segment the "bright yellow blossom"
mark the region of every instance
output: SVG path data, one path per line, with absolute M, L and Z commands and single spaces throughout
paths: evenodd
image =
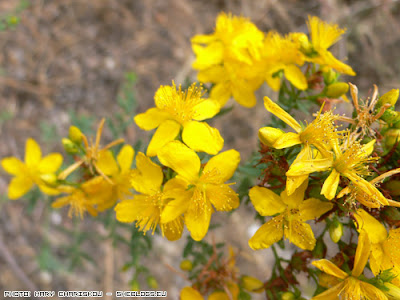
M 240 154 L 235 150 L 229 150 L 221 153 L 211 158 L 202 169 L 200 160 L 196 153 L 177 140 L 167 144 L 164 148 L 159 151 L 158 158 L 162 164 L 174 170 L 178 175 L 174 178 L 170 180 L 175 185 L 183 190 L 188 190 L 190 197 L 182 197 L 169 202 L 162 213 L 161 220 L 162 223 L 169 222 L 184 213 L 185 223 L 193 239 L 197 241 L 201 240 L 207 233 L 213 209 L 212 205 L 219 211 L 229 211 L 238 207 L 239 203 L 239 199 L 236 193 L 224 182 L 230 179 L 238 166 L 240 159 Z
M 358 299 L 381 300 L 386 300 L 388 299 L 384 292 L 372 285 L 359 279 L 363 272 L 369 258 L 371 247 L 368 236 L 363 230 L 359 236 L 358 244 L 355 256 L 353 269 L 350 275 L 348 274 L 336 266 L 335 264 L 328 260 L 324 259 L 312 262 L 313 265 L 324 272 L 339 279 L 339 283 L 338 283 L 324 292 L 312 298 L 312 300 L 333 300 L 340 299 L 347 300 Z
M 353 76 L 356 75 L 352 68 L 334 57 L 332 53 L 328 49 L 341 38 L 341 36 L 345 31 L 345 29 L 341 29 L 335 24 L 331 24 L 324 22 L 315 16 L 309 16 L 307 24 L 311 37 L 311 45 L 307 40 L 306 35 L 304 40 L 301 41 L 306 55 L 306 60 L 320 65 L 326 68 L 332 68 L 341 73 Z
M 334 206 L 330 203 L 321 201 L 315 198 L 309 198 L 303 202 L 305 191 L 308 185 L 308 180 L 305 180 L 289 197 L 285 189 L 279 196 L 267 188 L 256 186 L 250 189 L 249 195 L 250 199 L 258 213 L 263 216 L 271 216 L 279 214 L 260 227 L 254 235 L 249 241 L 249 246 L 255 250 L 269 247 L 280 240 L 284 236 L 301 249 L 312 250 L 315 246 L 316 241 L 310 225 L 304 222 L 318 217 L 329 210 Z
M 209 99 L 202 98 L 203 94 L 202 88 L 192 84 L 187 91 L 182 91 L 181 86 L 177 89 L 174 82 L 172 86 L 161 86 L 157 91 L 155 95 L 156 108 L 151 108 L 144 113 L 138 114 L 134 119 L 136 123 L 141 129 L 150 130 L 157 128 L 149 145 L 146 154 L 151 157 L 156 156 L 158 152 L 164 145 L 173 140 L 178 136 L 182 128 L 182 138 L 183 142 L 195 151 L 204 152 L 211 154 L 216 154 L 223 148 L 223 140 L 218 130 L 210 126 L 206 123 L 200 121 L 211 118 L 219 112 L 220 108 L 217 102 Z
M 55 177 L 54 175 L 61 166 L 63 159 L 60 153 L 52 153 L 42 158 L 42 155 L 40 147 L 34 139 L 30 138 L 26 141 L 25 150 L 25 158 L 24 162 L 15 157 L 7 157 L 1 160 L 1 165 L 6 172 L 15 176 L 11 181 L 8 187 L 8 195 L 9 199 L 16 199 L 21 197 L 27 193 L 35 184 L 46 194 L 51 195 L 56 195 L 60 193 L 57 189 L 46 184 L 48 178 Z
M 295 133 L 291 132 L 281 134 L 280 132 L 270 127 L 264 127 L 259 130 L 260 139 L 271 143 L 273 148 L 280 149 L 290 147 L 296 145 L 302 145 L 303 147 L 293 164 L 297 163 L 301 164 L 302 161 L 307 160 L 314 161 L 311 146 L 315 147 L 323 157 L 331 158 L 331 140 L 339 140 L 341 132 L 337 132 L 333 122 L 337 117 L 330 111 L 321 114 L 321 112 L 316 116 L 315 120 L 310 123 L 304 128 L 291 116 L 277 104 L 273 102 L 270 98 L 264 96 L 264 104 L 266 109 L 279 118 L 295 130 Z M 287 183 L 287 192 L 290 196 L 294 191 L 308 176 L 308 174 L 296 174 L 298 175 L 287 174 L 288 178 Z
M 370 266 L 374 275 L 378 275 L 382 271 L 390 269 L 393 274 L 399 276 L 393 280 L 393 283 L 400 284 L 400 261 L 400 255 L 399 251 L 400 247 L 400 228 L 394 229 L 387 231 L 383 224 L 362 209 L 358 209 L 357 212 L 354 216 L 357 222 L 356 227 L 359 232 L 363 230 L 367 233 L 371 243 L 371 249 Z
M 176 240 L 180 238 L 183 230 L 183 220 L 182 216 L 178 215 L 167 222 L 160 224 L 160 217 L 162 213 L 169 201 L 181 201 L 188 198 L 187 191 L 177 188 L 171 180 L 166 183 L 162 188 L 163 178 L 163 173 L 160 166 L 152 162 L 150 158 L 139 152 L 136 158 L 137 169 L 132 171 L 131 182 L 134 189 L 141 194 L 134 195 L 133 199 L 124 200 L 117 204 L 115 208 L 117 220 L 121 222 L 132 222 L 136 221 L 136 227 L 139 227 L 139 230 L 145 232 L 152 229 L 152 235 L 159 224 L 163 236 L 165 236 L 170 240 Z
M 292 40 L 290 36 L 282 37 L 276 32 L 271 32 L 265 37 L 264 48 L 265 62 L 267 71 L 266 74 L 266 80 L 268 84 L 273 90 L 278 91 L 281 85 L 281 78 L 275 74 L 281 70 L 285 76 L 294 86 L 300 90 L 304 90 L 308 88 L 307 79 L 299 67 L 303 65 L 305 61 L 303 53 L 299 49 L 296 43 Z
M 208 297 L 209 298 L 204 298 L 200 293 L 199 291 L 191 287 L 184 287 L 181 291 L 180 296 L 180 300 L 206 300 L 204 299 L 213 300 L 236 300 L 238 299 L 239 291 L 239 287 L 234 283 L 230 283 L 232 284 L 228 284 L 228 289 L 230 293 L 230 297 L 225 291 L 215 291 L 211 293 Z

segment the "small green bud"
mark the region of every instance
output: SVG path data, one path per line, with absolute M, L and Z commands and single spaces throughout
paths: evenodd
M 77 144 L 80 144 L 82 140 L 82 133 L 78 127 L 72 125 L 69 129 L 69 139 L 73 142 Z
M 386 110 L 380 118 L 381 119 L 387 123 L 390 124 L 398 122 L 399 120 L 398 121 L 399 116 L 398 112 L 394 111 L 394 110 L 390 108 Z
M 324 81 L 326 85 L 332 85 L 336 80 L 338 76 L 338 74 L 334 71 L 331 69 L 327 70 L 329 71 L 323 73 Z
M 378 106 L 382 106 L 387 103 L 388 103 L 393 107 L 394 107 L 398 99 L 399 95 L 399 89 L 393 89 L 391 90 L 380 97 L 378 101 Z
M 70 154 L 75 154 L 79 152 L 79 150 L 76 144 L 71 141 L 71 140 L 67 138 L 63 138 L 62 141 L 62 143 L 66 152 Z
M 19 17 L 13 15 L 13 16 L 8 17 L 7 22 L 10 25 L 17 25 L 20 21 Z
M 331 239 L 334 243 L 338 243 L 339 241 L 343 235 L 343 225 L 336 219 L 330 224 L 329 228 L 329 232 Z
M 186 271 L 191 271 L 193 268 L 192 262 L 189 260 L 183 260 L 180 264 L 180 269 Z
M 332 84 L 331 84 L 327 87 L 326 91 L 326 95 L 330 98 L 338 98 L 343 95 L 347 93 L 349 89 L 349 85 L 347 83 L 341 82 L 337 82 Z
M 130 287 L 132 291 L 140 291 L 140 287 L 139 282 L 135 279 L 130 282 Z
M 396 142 L 397 141 L 399 140 L 400 142 L 400 129 L 390 129 L 385 133 L 384 138 L 385 136 L 385 144 L 387 148 L 389 148 L 393 147 Z
M 256 293 L 262 292 L 264 285 L 264 283 L 258 279 L 254 277 L 245 275 L 241 277 L 241 283 L 244 289 L 250 292 L 258 292 Z
M 281 300 L 293 300 L 295 299 L 295 295 L 291 292 L 284 292 L 281 296 Z
M 154 278 L 156 277 L 150 276 L 146 278 L 148 279 L 146 280 L 149 287 L 153 289 L 157 289 L 158 287 L 158 283 L 156 279 Z

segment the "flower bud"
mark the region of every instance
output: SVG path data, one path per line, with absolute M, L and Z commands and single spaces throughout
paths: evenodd
M 244 289 L 250 292 L 254 292 L 258 293 L 262 292 L 264 285 L 264 283 L 258 279 L 254 277 L 245 275 L 241 277 L 241 283 Z
M 135 279 L 131 281 L 130 284 L 130 289 L 133 291 L 140 291 L 140 287 L 139 282 Z
M 396 141 L 400 141 L 400 129 L 390 129 L 384 134 L 385 140 L 385 144 L 387 148 L 389 148 L 393 147 L 396 142 Z
M 400 299 L 400 288 L 397 286 L 391 283 L 386 282 L 384 285 L 387 289 L 388 287 L 388 291 L 384 291 L 384 292 L 388 298 L 389 299 L 391 300 Z
M 73 142 L 77 144 L 80 144 L 82 140 L 82 133 L 78 127 L 72 125 L 69 129 L 69 139 Z
M 40 175 L 40 179 L 46 184 L 53 187 L 57 185 L 57 181 L 58 181 L 57 177 L 54 173 L 50 173 L 48 174 L 44 174 Z
M 341 238 L 343 235 L 343 225 L 338 220 L 334 220 L 330 225 L 329 228 L 329 232 L 331 239 L 334 243 L 338 243 Z
M 349 89 L 349 85 L 347 83 L 341 82 L 337 82 L 328 86 L 326 91 L 326 95 L 330 98 L 338 98 L 343 95 L 347 93 Z
M 294 294 L 291 292 L 284 292 L 281 296 L 281 300 L 294 300 L 296 298 Z
M 332 85 L 336 80 L 338 76 L 338 74 L 334 71 L 331 69 L 330 68 L 327 72 L 323 73 L 324 81 L 326 85 Z
M 263 127 L 259 129 L 258 135 L 261 142 L 265 145 L 270 146 L 268 147 L 273 147 L 273 145 L 279 137 L 283 135 L 284 133 L 285 132 L 280 129 L 279 129 L 271 127 Z
M 146 280 L 149 287 L 153 289 L 157 289 L 158 287 L 158 283 L 156 279 L 154 278 L 156 277 L 150 276 L 146 278 L 148 279 Z
M 378 101 L 378 106 L 382 106 L 387 103 L 394 107 L 398 99 L 399 95 L 399 89 L 393 89 L 391 90 L 380 97 Z
M 180 269 L 186 271 L 191 271 L 193 268 L 192 262 L 189 260 L 183 260 L 180 264 Z
M 387 123 L 390 124 L 395 123 L 399 121 L 399 116 L 398 112 L 395 111 L 391 108 L 390 108 L 386 110 L 380 118 L 381 119 Z
M 67 138 L 63 138 L 62 141 L 62 143 L 66 152 L 70 154 L 75 154 L 79 152 L 79 150 L 76 144 L 71 141 L 71 140 Z

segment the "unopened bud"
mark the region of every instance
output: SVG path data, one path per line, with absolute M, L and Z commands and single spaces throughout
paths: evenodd
M 148 276 L 150 277 L 147 277 L 147 283 L 149 287 L 153 289 L 157 289 L 158 287 L 158 283 L 156 279 L 152 276 Z
M 337 82 L 328 86 L 326 91 L 326 95 L 330 98 L 338 98 L 343 95 L 347 93 L 349 89 L 349 85 L 347 83 L 341 82 Z
M 70 154 L 74 154 L 79 152 L 79 150 L 76 144 L 71 141 L 71 140 L 67 138 L 63 138 L 62 141 L 62 143 L 66 152 Z
M 279 137 L 283 135 L 284 133 L 285 132 L 280 129 L 279 129 L 271 127 L 263 127 L 259 129 L 258 135 L 261 142 L 266 145 L 270 147 L 273 147 L 273 145 Z
M 245 275 L 241 277 L 241 283 L 244 289 L 250 292 L 253 292 L 260 293 L 263 291 L 264 283 L 258 279 L 254 277 Z
M 78 127 L 72 125 L 69 129 L 69 139 L 73 142 L 77 144 L 80 144 L 82 140 L 82 133 Z
M 193 268 L 192 262 L 189 260 L 183 260 L 180 264 L 180 269 L 186 271 L 191 271 Z
M 331 239 L 334 243 L 338 243 L 341 238 L 343 235 L 343 225 L 338 220 L 334 220 L 330 225 L 329 228 L 329 232 Z
M 281 296 L 281 300 L 293 300 L 295 299 L 295 295 L 291 292 L 284 292 Z
M 391 300 L 400 299 L 400 287 L 397 286 L 391 283 L 386 282 L 384 285 L 387 289 L 388 287 L 388 291 L 384 291 L 384 292 L 388 298 L 389 299 Z
M 386 110 L 380 118 L 381 119 L 387 123 L 390 124 L 395 123 L 399 121 L 399 116 L 398 112 L 395 111 L 391 108 L 390 108 Z
M 130 287 L 132 291 L 138 291 L 140 290 L 140 286 L 138 281 L 135 279 L 130 282 Z
M 331 69 L 329 69 L 329 70 L 323 73 L 324 81 L 326 85 L 332 85 L 336 80 L 338 76 L 338 74 L 334 71 Z
M 386 147 L 390 148 L 394 146 L 394 144 L 398 141 L 400 141 L 400 129 L 389 129 L 384 135 L 385 139 L 385 143 Z
M 381 106 L 382 106 L 387 103 L 394 107 L 398 99 L 399 95 L 399 89 L 393 89 L 391 90 L 380 97 L 378 101 L 378 105 Z
M 57 185 L 57 177 L 54 173 L 50 173 L 48 174 L 44 174 L 40 175 L 40 179 L 46 184 L 53 187 Z

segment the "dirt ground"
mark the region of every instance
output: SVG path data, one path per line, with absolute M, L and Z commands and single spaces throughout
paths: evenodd
M 117 109 L 116 98 L 126 72 L 136 72 L 138 79 L 135 89 L 138 102 L 137 112 L 142 112 L 153 105 L 153 96 L 160 84 L 183 83 L 185 79 L 195 80 L 197 74 L 190 68 L 193 57 L 189 40 L 195 34 L 212 32 L 218 12 L 224 11 L 248 17 L 263 31 L 276 30 L 282 33 L 307 30 L 305 23 L 308 13 L 349 28 L 345 37 L 332 51 L 341 59 L 346 58 L 357 73 L 356 77 L 347 79 L 359 87 L 361 95 L 366 95 L 376 83 L 382 93 L 400 86 L 400 0 L 331 0 L 327 1 L 273 0 L 151 0 L 31 0 L 29 7 L 20 14 L 21 22 L 16 28 L 0 32 L 0 156 L 23 156 L 25 141 L 29 136 L 39 140 L 44 147 L 44 152 L 63 151 L 60 142 L 43 140 L 43 127 L 54 128 L 46 135 L 66 136 L 71 120 L 70 111 L 83 116 L 93 116 L 97 122 L 103 117 L 111 117 Z M 85 243 L 83 247 L 89 252 L 96 264 L 84 263 L 70 273 L 61 267 L 49 270 L 40 265 L 40 256 L 48 255 L 62 261 L 62 246 L 73 239 L 54 229 L 59 224 L 72 229 L 74 222 L 68 218 L 66 210 L 50 211 L 44 202 L 38 202 L 30 213 L 28 204 L 25 200 L 6 201 L 6 188 L 9 177 L 0 170 L 0 290 L 53 290 L 129 290 L 130 273 L 120 271 L 128 256 L 126 247 L 114 248 L 108 239 Z M 251 252 L 247 244 L 250 235 L 247 229 L 255 223 L 250 208 L 242 207 L 230 217 L 225 214 L 216 214 L 216 218 L 227 224 L 215 231 L 216 239 L 232 244 L 241 253 L 238 262 L 243 272 L 263 279 L 270 273 L 270 251 Z M 251 109 L 235 106 L 234 110 L 213 123 L 220 131 L 225 140 L 225 148 L 237 148 L 245 159 L 257 145 L 257 129 L 265 122 L 267 115 L 261 100 L 263 95 L 275 96 L 268 88 L 263 87 L 259 94 L 257 106 Z M 163 263 L 178 268 L 184 240 L 171 243 L 156 237 L 153 252 L 143 261 L 153 272 L 159 283 L 159 289 L 168 291 L 169 299 L 178 299 L 179 291 L 185 284 L 179 276 L 173 276 Z M 103 227 L 88 217 L 80 226 L 84 230 L 106 235 Z M 20 0 L 0 0 L 0 17 L 13 12 Z M 126 136 L 127 142 L 134 144 L 138 137 L 148 136 L 133 124 Z M 104 142 L 111 134 L 106 130 Z

